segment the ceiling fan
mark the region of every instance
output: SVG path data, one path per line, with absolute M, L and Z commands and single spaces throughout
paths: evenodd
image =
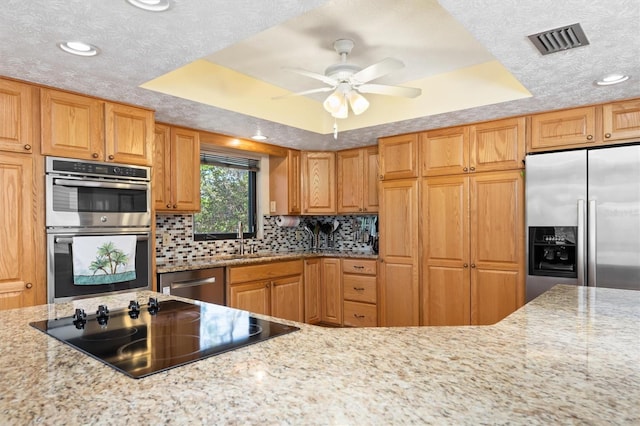
M 326 83 L 328 87 L 318 88 L 295 93 L 286 96 L 304 95 L 323 92 L 334 92 L 323 101 L 324 108 L 336 118 L 348 118 L 349 105 L 354 114 L 358 115 L 364 112 L 369 106 L 369 101 L 361 94 L 366 93 L 415 98 L 421 94 L 421 89 L 408 87 L 368 83 L 404 66 L 402 62 L 396 59 L 388 58 L 364 68 L 347 62 L 347 58 L 354 46 L 354 42 L 349 39 L 339 39 L 334 42 L 334 48 L 341 58 L 340 62 L 331 65 L 321 74 L 297 68 L 283 68 L 285 69 Z

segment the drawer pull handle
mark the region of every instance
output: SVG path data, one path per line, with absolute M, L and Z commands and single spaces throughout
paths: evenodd
M 364 269 L 364 266 L 354 265 L 353 268 L 356 269 Z
M 366 316 L 363 315 L 354 313 L 353 316 L 358 319 L 362 319 Z
M 366 288 L 358 287 L 354 287 L 352 288 L 356 291 L 364 291 L 365 289 Z

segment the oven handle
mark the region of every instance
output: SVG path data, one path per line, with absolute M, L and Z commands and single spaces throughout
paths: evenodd
M 57 244 L 72 244 L 73 240 L 73 238 L 69 237 L 55 237 L 54 239 L 54 243 Z M 146 241 L 150 238 L 146 235 L 137 235 L 137 241 Z
M 60 179 L 58 178 L 53 181 L 54 185 L 61 185 L 75 187 L 109 188 L 118 189 L 143 190 L 147 191 L 149 185 L 130 183 L 116 183 L 101 181 L 87 181 L 64 179 Z
M 216 277 L 209 277 L 209 278 L 190 280 L 179 281 L 175 281 L 170 284 L 170 289 L 175 289 L 191 287 L 198 286 L 206 284 L 212 284 L 216 283 Z

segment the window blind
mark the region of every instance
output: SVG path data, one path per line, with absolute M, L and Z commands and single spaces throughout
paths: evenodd
M 238 157 L 234 157 L 213 153 L 200 153 L 200 160 L 201 164 L 213 165 L 218 166 L 246 170 L 255 172 L 259 171 L 259 160 L 248 158 Z

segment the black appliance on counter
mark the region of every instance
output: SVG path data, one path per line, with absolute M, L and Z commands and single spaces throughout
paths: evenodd
M 248 312 L 208 303 L 194 304 L 176 300 L 159 301 L 151 297 L 148 304 L 142 307 L 132 300 L 127 308 L 110 311 L 106 305 L 100 305 L 95 314 L 88 315 L 81 309 L 76 309 L 74 316 L 57 319 L 32 322 L 30 325 L 131 377 L 137 379 L 225 352 L 299 330 L 300 328 L 254 317 Z

